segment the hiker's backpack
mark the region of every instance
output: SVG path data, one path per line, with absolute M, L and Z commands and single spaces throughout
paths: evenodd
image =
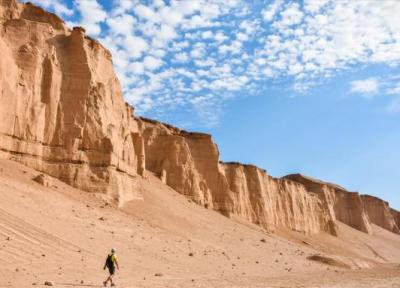
M 112 255 L 110 255 L 112 254 L 108 255 L 106 261 L 106 265 L 108 268 L 112 268 L 114 265 L 114 263 L 112 259 Z

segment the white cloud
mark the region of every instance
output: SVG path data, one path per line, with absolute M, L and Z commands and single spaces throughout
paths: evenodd
M 360 80 L 356 80 L 351 82 L 351 86 L 350 91 L 352 93 L 358 93 L 363 95 L 368 98 L 371 98 L 373 95 L 378 93 L 379 89 L 379 83 L 378 79 L 374 78 L 366 78 L 368 79 Z
M 245 20 L 240 23 L 239 28 L 242 29 L 249 35 L 253 33 L 258 29 L 259 29 L 258 25 L 258 21 L 256 20 Z
M 226 36 L 222 31 L 218 31 L 215 35 L 214 39 L 219 43 L 221 43 L 229 39 L 230 38 Z
M 73 10 L 68 8 L 63 4 L 59 3 L 61 2 L 55 1 L 53 0 L 52 3 L 53 6 L 55 11 L 58 15 L 62 15 L 71 16 L 73 15 Z
M 181 0 L 173 3 L 175 9 L 181 13 L 186 16 L 194 13 L 199 10 L 201 3 L 200 1 L 185 0 Z
M 280 15 L 282 19 L 278 22 L 273 25 L 279 26 L 282 30 L 283 28 L 298 24 L 302 21 L 304 15 L 302 11 L 300 9 L 299 4 L 295 3 L 293 3 L 288 5 L 288 7 L 280 13 Z
M 283 1 L 281 0 L 275 0 L 275 1 L 265 8 L 262 12 L 262 13 L 264 20 L 269 22 L 273 20 L 278 10 L 282 4 Z
M 205 53 L 205 46 L 203 44 L 197 43 L 190 52 L 191 57 L 196 58 L 202 58 Z
M 128 35 L 124 40 L 124 47 L 127 52 L 128 52 L 130 57 L 135 58 L 140 58 L 144 52 L 148 49 L 148 45 L 146 41 L 142 38 L 140 37 L 132 36 Z
M 132 10 L 135 6 L 136 5 L 138 0 L 113 0 L 113 10 L 111 11 L 111 15 L 114 16 L 122 15 L 127 13 L 127 12 Z
M 150 56 L 146 56 L 144 59 L 143 63 L 145 68 L 152 71 L 157 69 L 161 67 L 163 65 L 163 61 L 158 58 L 157 58 Z
M 140 4 L 134 8 L 137 16 L 141 18 L 147 20 L 154 22 L 156 21 L 158 17 L 157 16 L 153 9 L 150 8 L 150 7 Z
M 206 67 L 215 66 L 216 64 L 216 62 L 212 59 L 208 58 L 210 59 L 204 60 L 196 60 L 194 61 L 196 66 L 201 67 Z
M 236 38 L 240 41 L 246 41 L 250 38 L 249 37 L 247 34 L 239 32 L 238 34 L 237 32 Z
M 111 32 L 115 34 L 116 35 L 130 35 L 133 33 L 134 25 L 136 22 L 135 18 L 131 15 L 127 14 L 124 14 L 119 16 L 108 18 L 106 20 Z
M 249 79 L 245 76 L 241 76 L 237 78 L 235 77 L 231 77 L 223 78 L 215 80 L 210 84 L 210 88 L 218 90 L 223 89 L 233 91 L 241 89 L 244 85 L 248 83 Z
M 88 34 L 96 36 L 100 34 L 101 30 L 100 23 L 104 21 L 107 17 L 107 14 L 101 5 L 95 0 L 87 0 L 83 1 L 74 1 L 75 5 L 81 16 L 81 25 L 84 26 Z
M 174 27 L 181 23 L 182 21 L 184 16 L 181 14 L 179 10 L 174 9 L 170 7 L 163 7 L 159 12 L 159 14 L 163 22 L 173 27 Z
M 319 12 L 321 8 L 329 2 L 329 0 L 304 0 L 304 6 L 306 11 L 309 12 L 314 13 Z
M 165 24 L 162 24 L 159 33 L 159 38 L 165 40 L 170 40 L 174 39 L 177 35 L 173 27 L 169 25 Z
M 188 53 L 182 53 L 184 52 L 176 54 L 174 58 L 175 60 L 176 61 L 182 63 L 187 62 L 189 59 L 188 55 L 186 54 Z
M 213 34 L 212 31 L 205 31 L 201 34 L 203 39 L 209 39 L 213 38 Z
M 128 68 L 132 73 L 137 74 L 143 74 L 144 72 L 144 64 L 141 62 L 132 62 L 129 66 L 129 68 Z
M 225 44 L 218 47 L 218 50 L 220 54 L 224 54 L 229 53 L 234 54 L 238 54 L 241 52 L 242 46 L 243 45 L 241 41 L 236 41 L 238 40 L 234 41 L 228 45 Z

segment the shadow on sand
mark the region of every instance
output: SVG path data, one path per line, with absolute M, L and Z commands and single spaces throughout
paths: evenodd
M 101 284 L 95 285 L 97 284 L 87 284 L 71 283 L 56 283 L 57 286 L 61 286 L 76 287 L 103 287 L 103 285 Z

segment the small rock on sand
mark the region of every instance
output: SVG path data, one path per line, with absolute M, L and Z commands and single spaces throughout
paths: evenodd
M 51 182 L 50 178 L 46 175 L 42 174 L 41 174 L 37 175 L 37 176 L 33 178 L 33 182 L 34 181 L 43 186 L 47 187 L 51 186 Z

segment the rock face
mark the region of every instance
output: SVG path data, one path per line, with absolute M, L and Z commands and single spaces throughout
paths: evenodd
M 229 217 L 235 216 L 243 218 L 270 230 L 280 227 L 308 233 L 315 233 L 323 231 L 336 234 L 334 215 L 328 211 L 328 207 L 315 193 L 311 193 L 301 184 L 285 179 L 277 179 L 270 176 L 263 170 L 251 165 L 244 165 L 237 163 L 224 163 L 219 161 L 219 154 L 217 146 L 213 143 L 210 135 L 186 132 L 174 127 L 151 120 L 142 118 L 141 126 L 146 154 L 146 168 L 155 173 L 167 184 L 179 192 L 187 196 L 197 203 L 206 207 L 214 209 Z
M 298 174 L 285 176 L 285 178 L 299 183 L 305 186 L 308 191 L 318 194 L 321 199 L 328 207 L 328 209 L 334 218 L 356 229 L 366 233 L 371 233 L 370 221 L 364 207 L 361 196 L 357 193 L 353 192 L 349 192 L 340 186 L 328 183 Z
M 87 191 L 104 193 L 113 199 L 123 202 L 136 197 L 134 176 L 143 172 L 144 155 L 136 121 L 132 118 L 132 110 L 123 100 L 120 85 L 114 73 L 110 53 L 97 42 L 85 36 L 83 28 L 67 29 L 61 19 L 31 4 L 19 4 L 11 0 L 0 0 L 0 48 L 1 52 L 0 65 L 0 133 L 1 150 L 6 154 L 23 163 L 58 178 L 67 183 Z
M 400 234 L 398 223 L 395 218 L 396 213 L 392 213 L 388 203 L 376 197 L 371 196 L 367 195 L 363 195 L 362 198 L 363 204 L 371 222 L 383 228 L 396 233 Z
M 143 134 L 146 158 L 146 168 L 160 177 L 165 183 L 199 204 L 218 211 L 229 217 L 239 217 L 261 226 L 270 231 L 279 228 L 287 228 L 297 231 L 308 233 L 327 232 L 333 235 L 338 234 L 335 222 L 339 221 L 368 234 L 372 233 L 371 222 L 393 232 L 397 231 L 394 227 L 394 215 L 397 211 L 390 213 L 388 205 L 373 206 L 367 205 L 365 201 L 368 197 L 355 192 L 350 192 L 342 187 L 298 174 L 289 175 L 279 179 L 269 176 L 266 171 L 251 165 L 245 165 L 238 163 L 226 163 L 219 161 L 219 154 L 217 146 L 213 143 L 210 135 L 197 133 L 190 133 L 157 121 L 141 118 L 141 130 Z
M 390 209 L 392 215 L 394 220 L 395 220 L 396 223 L 398 228 L 400 229 L 400 212 L 397 211 L 393 209 Z
M 204 207 L 216 210 L 228 217 L 239 218 L 250 221 L 270 231 L 277 229 L 289 229 L 306 233 L 326 232 L 335 235 L 337 231 L 336 221 L 340 221 L 366 233 L 371 233 L 370 221 L 395 233 L 399 226 L 399 212 L 389 209 L 387 203 L 349 192 L 339 186 L 312 179 L 298 174 L 274 179 L 263 170 L 254 166 L 237 163 L 225 163 L 220 161 L 218 148 L 209 135 L 200 133 L 192 133 L 152 120 L 133 117 L 133 109 L 124 102 L 119 82 L 114 72 L 110 53 L 96 41 L 86 36 L 83 28 L 68 29 L 60 18 L 31 4 L 20 4 L 13 0 L 0 0 L 0 156 L 14 159 L 76 187 L 89 192 L 102 193 L 107 198 L 121 205 L 135 198 L 142 198 L 136 186 L 136 178 L 144 175 L 146 169 L 158 175 L 163 182 Z

